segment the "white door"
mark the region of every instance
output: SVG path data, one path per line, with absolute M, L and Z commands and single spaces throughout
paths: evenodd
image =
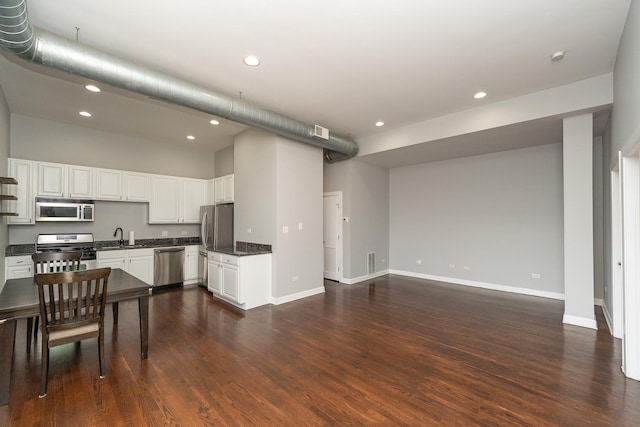
M 330 193 L 325 193 L 323 198 L 324 216 L 324 233 L 323 237 L 324 249 L 324 277 L 328 279 L 340 281 L 342 278 L 342 192 L 334 192 Z

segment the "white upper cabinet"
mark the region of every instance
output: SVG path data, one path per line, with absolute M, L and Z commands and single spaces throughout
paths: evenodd
M 180 218 L 179 203 L 179 197 L 180 183 L 178 178 L 161 176 L 153 176 L 151 179 L 151 194 L 149 210 L 149 223 L 178 223 Z
M 96 169 L 96 183 L 95 198 L 98 200 L 123 200 L 123 172 L 118 170 L 102 169 Z
M 214 203 L 230 203 L 234 202 L 234 175 L 228 175 L 214 179 Z
M 17 196 L 17 200 L 10 200 L 5 202 L 7 205 L 7 211 L 16 213 L 19 215 L 6 217 L 9 224 L 35 224 L 35 204 L 34 195 L 35 185 L 36 163 L 31 161 L 16 159 L 9 159 L 8 164 L 9 176 L 14 178 L 18 181 L 18 185 L 6 186 L 9 194 Z
M 233 188 L 232 175 L 215 180 L 208 180 L 157 175 L 135 172 L 15 159 L 9 159 L 9 175 L 17 179 L 19 183 L 10 190 L 19 200 L 5 200 L 7 211 L 19 214 L 7 218 L 8 224 L 35 224 L 35 196 L 60 198 L 89 199 L 115 201 L 149 202 L 149 223 L 163 224 L 180 223 L 199 223 L 200 206 L 213 203 L 213 181 L 219 182 L 220 203 L 232 201 Z M 228 179 L 225 184 L 222 178 Z
M 218 178 L 214 179 L 214 202 L 215 204 L 224 202 L 223 201 L 223 183 L 221 178 Z
M 68 166 L 68 194 L 70 198 L 93 198 L 93 176 L 94 178 L 93 168 L 78 166 Z
M 200 206 L 204 205 L 206 201 L 206 189 L 207 181 L 198 179 L 180 178 L 164 176 L 153 176 L 151 179 L 151 192 L 149 212 L 149 223 L 199 223 L 199 216 Z
M 203 180 L 182 179 L 182 186 L 181 205 L 182 209 L 181 222 L 188 223 L 200 223 L 200 207 L 206 203 L 206 188 L 207 182 Z
M 222 177 L 223 185 L 223 202 L 226 203 L 234 202 L 234 174 Z
M 129 172 L 125 172 L 124 189 L 125 187 L 124 198 L 127 201 L 135 201 L 144 202 L 149 201 L 149 183 L 150 179 L 148 174 Z
M 88 167 L 51 163 L 37 162 L 37 195 L 43 197 L 76 198 L 93 198 L 93 168 Z
M 98 200 L 114 200 L 144 202 L 149 201 L 149 174 L 107 169 L 96 169 L 96 185 L 95 198 Z
M 38 170 L 37 174 L 38 178 L 38 196 L 53 197 L 65 197 L 66 187 L 66 175 L 67 165 L 46 163 L 39 162 L 37 166 Z

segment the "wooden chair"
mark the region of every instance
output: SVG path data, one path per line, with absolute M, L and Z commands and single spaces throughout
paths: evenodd
M 79 270 L 82 251 L 69 251 L 67 252 L 51 252 L 37 253 L 32 255 L 32 259 L 34 264 L 34 274 L 50 273 L 54 272 Z M 38 315 L 27 319 L 27 349 L 30 350 L 31 346 L 31 336 L 33 332 L 33 339 L 37 338 L 39 318 Z
M 104 357 L 104 314 L 107 292 L 107 286 L 111 267 L 92 270 L 37 274 L 34 279 L 38 287 L 40 314 L 42 321 L 42 346 L 41 389 L 39 397 L 46 396 L 47 389 L 49 358 L 49 348 L 90 338 L 98 338 L 98 347 L 100 371 L 100 378 L 105 378 Z

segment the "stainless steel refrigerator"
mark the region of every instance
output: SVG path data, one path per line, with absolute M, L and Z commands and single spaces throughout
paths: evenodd
M 207 269 L 207 251 L 223 248 L 228 248 L 232 249 L 234 244 L 234 224 L 233 203 L 223 204 L 201 206 L 200 213 L 201 235 L 201 242 L 199 258 L 199 272 L 198 277 L 202 286 L 206 287 L 208 278 Z

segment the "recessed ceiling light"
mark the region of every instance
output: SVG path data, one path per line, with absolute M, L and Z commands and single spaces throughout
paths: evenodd
M 244 62 L 246 65 L 254 67 L 259 65 L 260 64 L 260 60 L 255 56 L 251 55 L 244 57 Z
M 382 121 L 377 121 L 375 124 L 375 126 L 379 127 L 384 126 L 385 123 Z
M 85 86 L 86 89 L 92 92 L 97 93 L 101 92 L 101 89 L 94 85 L 90 84 Z
M 558 61 L 564 58 L 565 54 L 565 52 L 563 51 L 555 51 L 551 56 L 551 61 L 556 62 L 554 61 Z
M 191 135 L 188 135 L 186 138 L 190 140 L 195 140 L 195 136 Z
M 86 111 L 80 111 L 79 114 L 84 117 L 92 117 L 92 114 Z
M 481 99 L 487 96 L 487 93 L 482 91 L 475 93 L 473 97 L 476 99 Z
M 217 120 L 213 119 L 211 121 L 210 119 L 210 124 L 214 125 L 218 125 L 221 123 Z

